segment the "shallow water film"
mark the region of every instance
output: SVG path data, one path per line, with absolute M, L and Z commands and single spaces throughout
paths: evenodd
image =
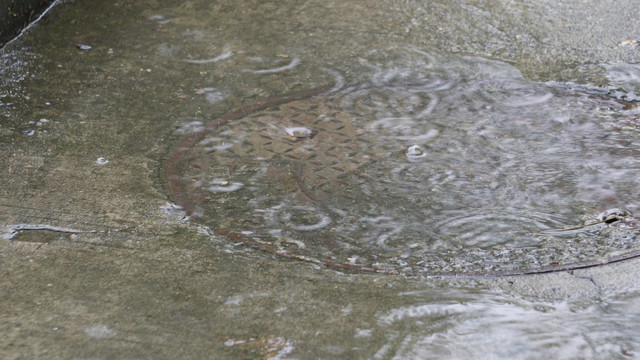
M 640 256 L 638 188 L 640 164 L 639 56 L 631 5 L 566 3 L 380 1 L 374 8 L 364 1 L 85 1 L 63 1 L 0 53 L 0 245 L 1 351 L 8 358 L 109 359 L 113 358 L 362 359 L 458 358 L 462 359 L 631 358 L 637 356 Z
M 634 120 L 622 107 L 635 105 L 601 95 L 581 94 L 525 81 L 512 66 L 475 58 L 443 59 L 408 53 L 403 56 L 411 68 L 401 68 L 395 64 L 373 69 L 370 81 L 324 91 L 329 94 L 297 100 L 315 93 L 305 92 L 259 105 L 213 121 L 195 129 L 170 161 L 169 171 L 176 198 L 189 214 L 225 234 L 233 229 L 235 238 L 278 254 L 296 254 L 315 263 L 329 262 L 376 271 L 409 274 L 446 274 L 503 270 L 503 266 L 518 271 L 572 262 L 621 249 L 635 249 L 636 220 L 602 222 L 607 207 L 632 206 L 627 200 L 634 190 L 637 176 L 636 131 L 619 123 Z M 610 209 L 627 218 L 631 211 Z M 593 226 L 572 226 L 584 222 Z

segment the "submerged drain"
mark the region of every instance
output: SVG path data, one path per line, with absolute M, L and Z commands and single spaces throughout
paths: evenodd
M 525 82 L 510 68 L 497 70 L 495 63 L 479 63 L 473 75 L 436 73 L 420 74 L 395 71 L 375 75 L 369 85 L 342 89 L 339 93 L 320 95 L 325 89 L 314 90 L 243 108 L 209 123 L 187 136 L 171 157 L 167 169 L 171 190 L 176 201 L 197 221 L 232 240 L 269 253 L 338 268 L 410 275 L 492 276 L 539 273 L 592 266 L 638 256 L 637 221 L 622 210 L 597 215 L 606 209 L 629 206 L 640 176 L 635 144 L 639 137 L 618 109 L 606 108 L 608 100 Z

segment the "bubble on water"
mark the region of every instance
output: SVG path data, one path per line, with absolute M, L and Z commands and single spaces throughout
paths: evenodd
M 208 191 L 213 192 L 233 192 L 238 190 L 242 188 L 245 184 L 238 182 L 231 182 L 225 179 L 212 179 L 209 184 L 210 184 L 207 188 Z
M 317 132 L 308 128 L 304 127 L 286 127 L 282 130 L 291 137 L 299 139 L 309 138 L 314 136 Z
M 103 157 L 100 157 L 94 162 L 98 165 L 105 165 L 109 163 L 109 162 L 110 161 Z
M 310 129 L 305 127 L 299 126 L 295 126 L 293 127 L 288 127 L 284 128 L 284 132 L 285 132 L 290 135 L 288 136 L 301 137 L 306 137 L 312 134 L 313 132 L 314 131 Z
M 408 148 L 405 152 L 406 158 L 407 156 L 408 161 L 413 162 L 419 161 L 427 157 L 426 153 L 421 147 L 417 145 L 413 145 Z

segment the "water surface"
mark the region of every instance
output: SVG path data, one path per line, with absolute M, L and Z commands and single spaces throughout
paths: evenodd
M 533 83 L 523 78 L 517 69 L 505 63 L 472 57 L 437 57 L 412 49 L 400 52 L 402 60 L 376 67 L 363 58 L 360 62 L 371 67 L 355 85 L 345 84 L 272 100 L 231 113 L 195 127 L 187 122 L 179 132 L 192 133 L 180 144 L 168 166 L 175 198 L 195 220 L 205 223 L 213 231 L 233 231 L 244 242 L 274 253 L 292 253 L 319 263 L 326 261 L 410 275 L 521 271 L 593 260 L 636 249 L 637 223 L 633 216 L 603 224 L 601 220 L 611 212 L 629 215 L 638 207 L 632 197 L 638 172 L 635 103 L 611 97 L 602 89 L 571 91 L 556 83 Z M 340 80 L 345 76 L 329 73 Z

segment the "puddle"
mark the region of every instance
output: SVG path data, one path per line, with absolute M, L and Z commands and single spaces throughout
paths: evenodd
M 569 324 L 560 319 L 578 310 L 569 303 L 532 303 L 494 296 L 489 299 L 459 303 L 446 302 L 412 305 L 379 314 L 377 321 L 387 329 L 389 335 L 386 344 L 378 349 L 374 358 L 418 358 L 429 359 L 450 358 L 469 359 L 478 357 L 469 354 L 483 354 L 481 358 L 491 359 L 500 358 L 531 358 L 523 355 L 522 350 L 532 346 L 540 348 L 553 348 L 557 358 L 590 358 L 597 354 L 606 354 L 615 358 L 633 357 L 631 341 L 623 340 L 619 343 L 613 344 L 606 339 L 605 333 L 593 325 L 593 320 L 597 315 L 594 308 L 580 309 L 582 316 Z M 421 335 L 405 334 L 400 330 L 402 326 L 410 326 L 423 329 Z M 521 322 L 526 318 L 538 318 L 546 326 L 532 325 Z M 611 321 L 618 322 L 620 314 L 616 312 Z M 457 343 L 456 347 L 451 347 L 450 343 Z M 487 321 L 491 322 L 492 326 L 487 326 Z M 571 337 L 564 336 L 571 333 Z M 499 341 L 486 341 L 492 339 Z
M 509 64 L 472 57 L 444 58 L 407 51 L 402 64 L 373 66 L 365 81 L 330 91 L 326 88 L 311 90 L 239 109 L 199 127 L 184 139 L 169 161 L 168 176 L 175 199 L 194 220 L 235 241 L 274 254 L 340 268 L 415 275 L 512 274 L 538 272 L 602 262 L 621 254 L 636 257 L 638 222 L 626 208 L 637 209 L 633 196 L 640 169 L 636 104 L 610 95 L 607 91 L 578 91 L 551 84 L 528 82 Z

